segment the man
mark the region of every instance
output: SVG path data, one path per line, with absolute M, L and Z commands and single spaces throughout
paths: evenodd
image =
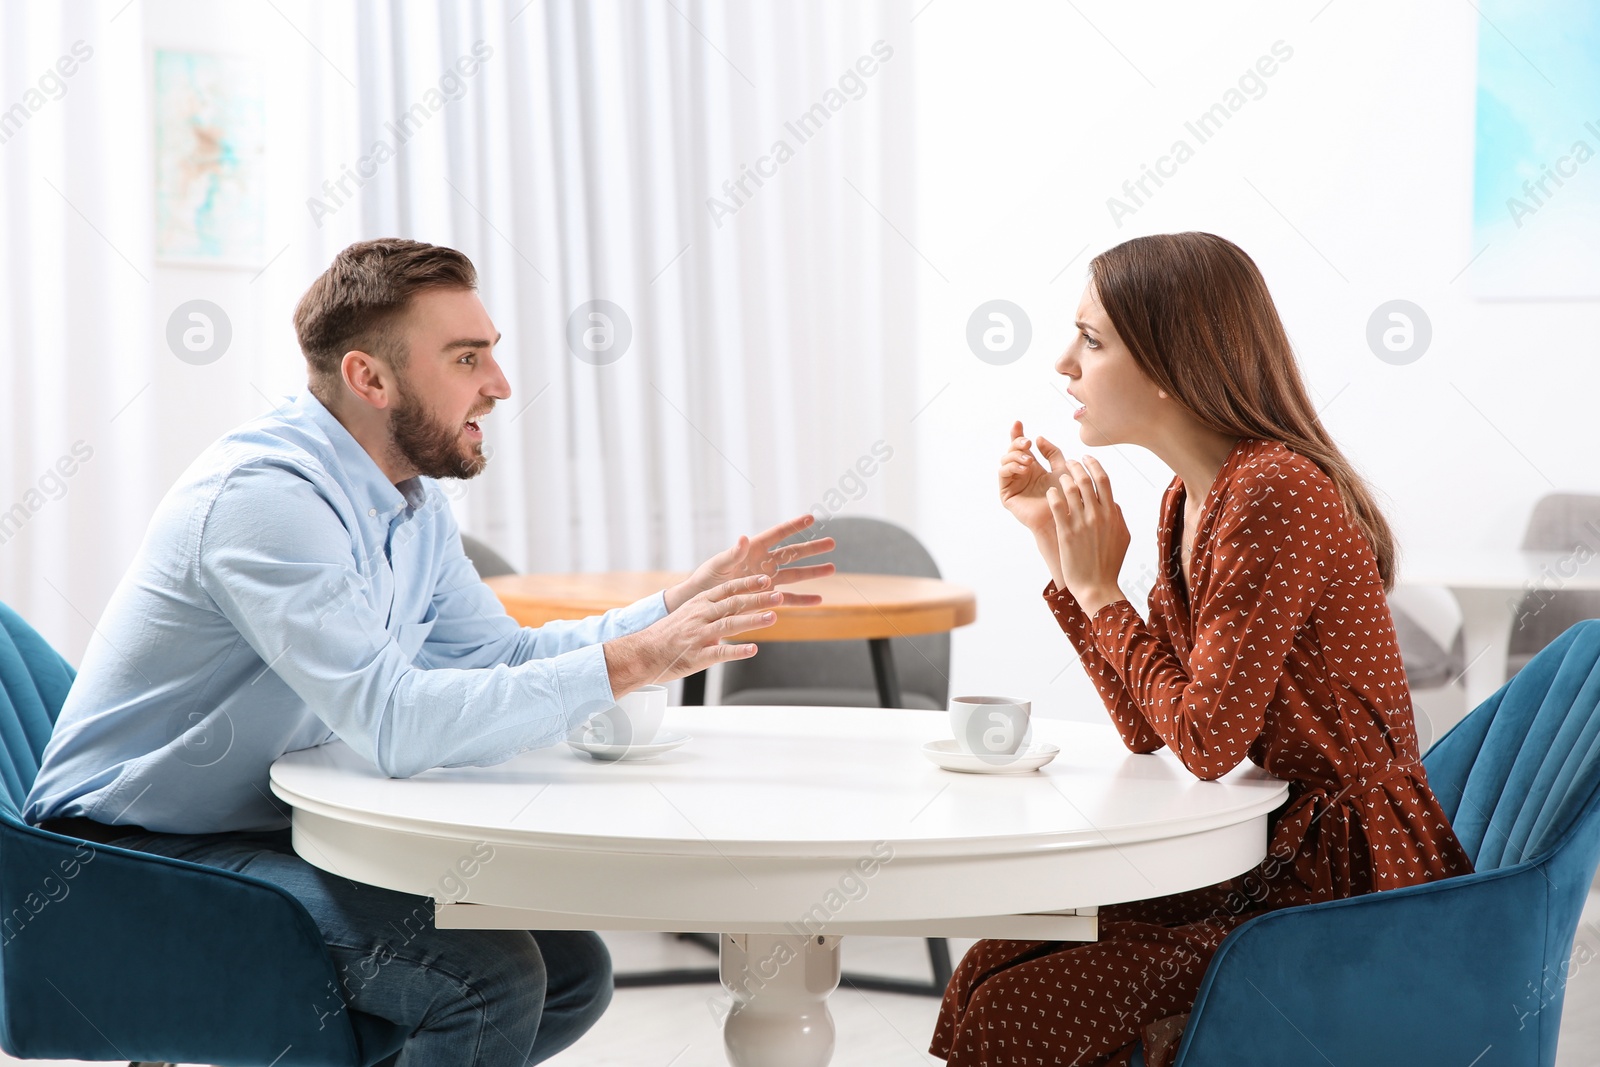
M 353 244 L 313 284 L 297 306 L 294 326 L 310 372 L 306 395 L 222 437 L 189 468 L 159 505 L 139 554 L 108 605 L 50 741 L 24 815 L 47 829 L 242 872 L 280 884 L 307 905 L 333 955 L 348 1006 L 410 1027 L 403 1062 L 495 1065 L 541 1062 L 591 1027 L 611 998 L 610 958 L 593 932 L 436 931 L 425 899 L 349 882 L 305 863 L 289 847 L 287 811 L 268 789 L 268 767 L 282 754 L 339 738 L 389 776 L 406 777 L 433 767 L 492 764 L 557 740 L 628 691 L 754 654 L 754 644 L 722 644 L 722 637 L 772 624 L 775 604 L 818 601 L 774 586 L 832 572 L 832 564 L 784 565 L 834 547 L 830 538 L 774 549 L 813 520 L 803 515 L 713 556 L 680 585 L 599 617 L 527 629 L 511 621 L 465 557 L 456 524 L 434 478 L 472 478 L 484 469 L 482 420 L 511 390 L 492 353 L 499 338 L 476 292 L 476 270 L 461 252 L 411 241 L 388 239 Z

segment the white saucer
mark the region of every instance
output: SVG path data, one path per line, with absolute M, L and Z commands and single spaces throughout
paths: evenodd
M 943 769 L 954 772 L 1007 775 L 1032 772 L 1051 762 L 1059 753 L 1058 746 L 1042 742 L 1034 743 L 1012 755 L 1000 756 L 981 756 L 960 751 L 954 738 L 948 738 L 927 742 L 922 749 L 924 756 Z
M 576 751 L 585 753 L 597 761 L 609 762 L 620 761 L 639 761 L 654 758 L 679 747 L 692 739 L 688 734 L 677 734 L 662 736 L 651 743 L 640 745 L 608 745 L 584 739 L 592 734 L 566 738 L 566 743 Z

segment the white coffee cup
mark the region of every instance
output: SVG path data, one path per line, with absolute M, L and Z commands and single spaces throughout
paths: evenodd
M 621 697 L 612 707 L 593 716 L 576 733 L 587 743 L 623 748 L 630 748 L 649 744 L 654 741 L 660 729 L 667 706 L 667 690 L 665 686 L 652 684 L 643 686 Z
M 950 724 L 958 748 L 965 753 L 989 757 L 1013 756 L 1024 747 L 1030 735 L 1031 701 L 997 696 L 964 696 L 952 698 L 949 703 Z

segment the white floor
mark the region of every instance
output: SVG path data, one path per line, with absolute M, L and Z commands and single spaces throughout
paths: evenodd
M 1600 1067 L 1600 878 L 1596 879 L 1595 887 L 1591 889 L 1575 941 L 1573 956 L 1575 972 L 1569 967 L 1556 1067 Z
M 725 1067 L 719 1023 L 712 1009 L 723 1003 L 720 984 L 660 989 L 618 990 L 611 1009 L 592 1032 L 552 1063 L 582 1067 Z M 878 993 L 858 993 L 842 985 L 828 1002 L 839 1034 L 833 1065 L 849 1067 L 943 1064 L 926 1053 L 937 1011 L 935 998 Z M 927 979 L 929 972 L 924 941 L 914 939 L 847 937 L 842 950 L 846 970 Z M 705 966 L 715 962 L 711 952 L 658 935 L 608 935 L 618 972 L 672 966 Z M 952 956 L 958 960 L 971 941 L 952 942 Z
M 708 985 L 618 991 L 612 1006 L 596 1028 L 553 1062 L 568 1067 L 717 1067 L 725 1065 L 717 1019 L 713 1011 L 720 986 Z M 943 1063 L 925 1054 L 938 1007 L 935 999 L 878 993 L 858 993 L 842 986 L 829 1002 L 839 1035 L 834 1067 L 889 1067 Z M 1577 958 L 1590 960 L 1573 973 L 1567 986 L 1557 1067 L 1600 1067 L 1600 891 L 1592 891 L 1579 929 Z M 715 960 L 708 951 L 656 934 L 607 935 L 618 971 L 710 965 Z M 915 939 L 851 938 L 844 945 L 846 969 L 921 978 L 928 974 L 924 943 Z M 970 942 L 952 942 L 956 960 Z M 0 1065 L 23 1063 L 0 1054 Z

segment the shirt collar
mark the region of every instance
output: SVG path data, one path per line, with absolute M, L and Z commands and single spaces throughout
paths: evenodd
M 425 502 L 426 490 L 420 477 L 412 477 L 397 484 L 391 482 L 373 458 L 328 409 L 308 390 L 295 401 L 295 406 L 318 428 L 329 443 L 339 468 L 334 474 L 344 482 L 353 502 L 371 516 L 387 519 L 405 508 L 417 509 Z

